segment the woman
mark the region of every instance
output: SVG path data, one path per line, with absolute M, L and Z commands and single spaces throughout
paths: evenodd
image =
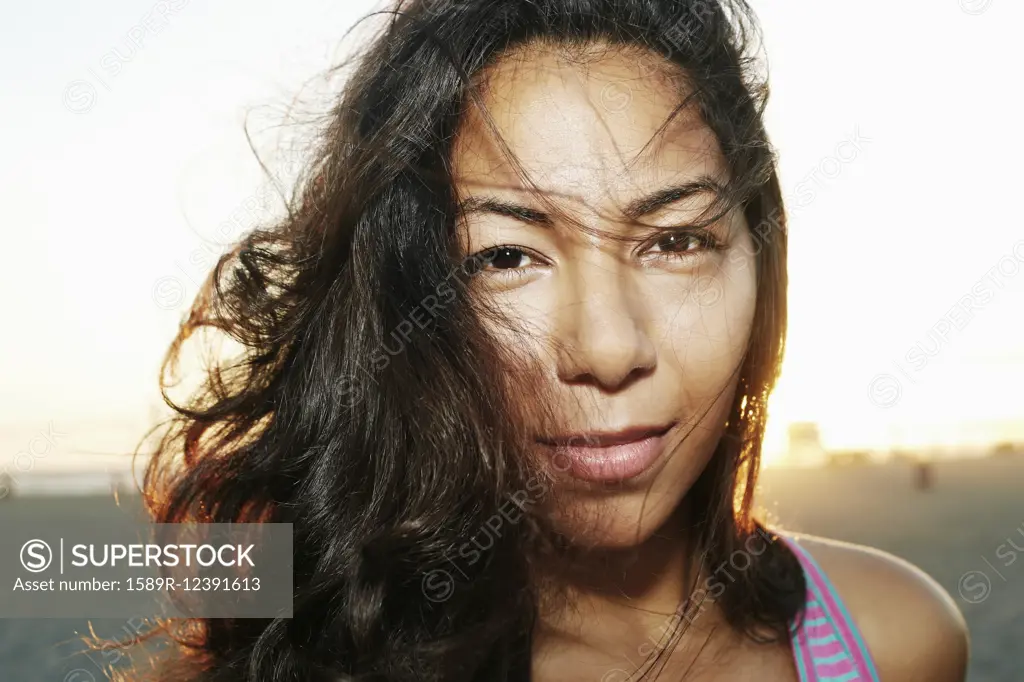
M 781 535 L 751 517 L 769 394 L 782 356 L 786 309 L 785 223 L 779 180 L 761 119 L 766 90 L 750 47 L 758 33 L 745 3 L 678 0 L 423 0 L 401 5 L 351 75 L 287 222 L 254 232 L 219 264 L 167 357 L 172 369 L 185 339 L 201 328 L 219 329 L 244 346 L 243 356 L 210 371 L 205 387 L 180 412 L 148 470 L 146 486 L 157 521 L 281 521 L 295 524 L 293 619 L 193 621 L 156 677 L 165 680 L 534 680 L 856 680 L 958 682 L 964 679 L 968 637 L 952 599 L 918 569 L 879 551 L 818 538 Z

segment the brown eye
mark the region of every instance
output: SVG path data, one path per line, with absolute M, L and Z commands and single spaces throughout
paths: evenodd
M 541 269 L 551 264 L 544 256 L 526 248 L 507 244 L 493 247 L 479 251 L 468 258 L 467 263 L 471 266 L 465 271 L 469 276 L 478 277 L 492 285 L 499 286 L 509 286 L 525 283 L 540 273 Z
M 679 260 L 688 260 L 707 255 L 711 252 L 722 248 L 720 242 L 711 234 L 703 230 L 687 229 L 660 235 L 645 252 L 658 259 Z
M 540 259 L 527 253 L 524 249 L 508 245 L 502 245 L 481 251 L 466 260 L 472 267 L 466 271 L 473 275 L 490 272 L 494 274 L 498 273 L 502 276 L 524 275 L 528 268 L 536 264 Z
M 523 260 L 529 257 L 521 250 L 514 247 L 506 246 L 502 246 L 485 251 L 482 258 L 495 269 L 512 269 L 523 266 Z
M 706 247 L 705 243 L 694 234 L 674 233 L 661 238 L 654 244 L 662 251 L 674 252 L 678 253 L 682 252 L 686 252 Z

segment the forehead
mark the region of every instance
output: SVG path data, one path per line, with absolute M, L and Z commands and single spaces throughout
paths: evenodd
M 474 188 L 518 192 L 530 187 L 518 175 L 500 143 L 504 142 L 530 178 L 546 193 L 590 203 L 625 200 L 646 188 L 708 176 L 725 180 L 725 165 L 717 138 L 701 118 L 694 102 L 676 111 L 690 93 L 683 72 L 657 54 L 608 47 L 581 58 L 570 58 L 556 47 L 530 47 L 505 57 L 483 74 L 481 103 L 496 131 L 492 131 L 477 106 L 469 104 L 453 146 L 453 172 L 462 192 L 471 194 Z

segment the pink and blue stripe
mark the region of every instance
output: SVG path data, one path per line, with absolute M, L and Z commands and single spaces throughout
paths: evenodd
M 863 639 L 832 584 L 814 558 L 791 539 L 780 535 L 792 550 L 802 565 L 807 584 L 807 593 L 803 620 L 793 628 L 792 645 L 800 682 L 879 682 L 877 672 Z

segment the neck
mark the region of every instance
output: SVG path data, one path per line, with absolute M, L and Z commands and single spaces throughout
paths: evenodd
M 642 543 L 627 548 L 575 550 L 568 559 L 544 568 L 544 588 L 536 637 L 537 643 L 572 643 L 610 654 L 619 651 L 636 658 L 638 643 L 651 639 L 647 649 L 657 645 L 661 634 L 668 635 L 681 620 L 689 633 L 695 630 L 706 631 L 718 619 L 705 604 L 698 613 L 696 605 L 686 605 L 685 601 L 698 584 L 701 569 L 695 546 L 695 534 L 684 516 L 681 505 L 665 524 Z

